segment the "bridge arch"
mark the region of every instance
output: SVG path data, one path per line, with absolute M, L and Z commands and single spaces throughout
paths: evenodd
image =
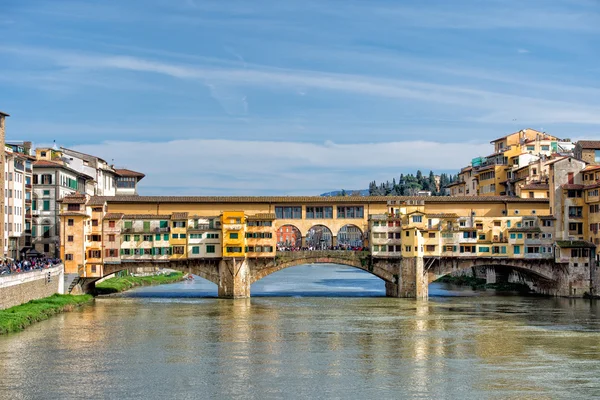
M 425 261 L 425 267 L 427 282 L 429 284 L 438 279 L 451 273 L 473 268 L 492 268 L 497 271 L 513 271 L 530 278 L 532 282 L 544 291 L 550 291 L 554 288 L 557 288 L 561 279 L 567 271 L 557 267 L 551 259 L 533 259 L 529 260 L 509 259 L 504 260 L 503 259 L 489 259 L 467 260 L 448 260 L 450 261 L 435 260 Z
M 398 277 L 394 275 L 393 271 L 379 266 L 372 261 L 367 252 L 359 252 L 335 250 L 329 250 L 325 251 L 305 251 L 287 252 L 278 256 L 276 261 L 263 266 L 252 268 L 251 284 L 267 276 L 284 269 L 295 266 L 310 264 L 335 264 L 348 266 L 363 270 L 381 279 L 385 282 L 397 283 Z
M 305 247 L 313 248 L 311 249 L 316 250 L 325 250 L 331 248 L 333 245 L 333 234 L 330 228 L 325 225 L 318 224 L 312 226 L 306 233 Z
M 342 226 L 337 233 L 337 245 L 344 247 L 362 247 L 364 244 L 364 235 L 361 229 L 357 225 L 351 224 L 347 224 Z
M 278 248 L 298 248 L 302 247 L 302 236 L 301 232 L 299 228 L 292 224 L 283 225 L 277 229 L 277 244 Z

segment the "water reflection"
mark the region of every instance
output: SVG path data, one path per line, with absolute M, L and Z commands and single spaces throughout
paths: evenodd
M 600 349 L 600 317 L 596 302 L 528 297 L 491 297 L 468 291 L 463 294 L 451 287 L 448 296 L 439 296 L 447 288 L 433 287 L 438 296 L 426 301 L 386 298 L 374 288 L 380 283 L 358 272 L 336 272 L 337 267 L 313 268 L 309 279 L 299 266 L 262 287 L 253 286 L 254 298 L 234 301 L 196 296 L 199 288 L 203 296 L 208 295 L 201 281 L 141 289 L 134 297 L 97 299 L 95 305 L 39 323 L 22 333 L 0 338 L 0 398 L 234 398 L 251 399 L 292 398 L 425 398 L 497 399 L 592 398 L 600 396 Z M 368 282 L 357 291 L 355 283 L 342 282 L 340 275 Z M 312 297 L 326 289 L 336 292 L 338 297 Z

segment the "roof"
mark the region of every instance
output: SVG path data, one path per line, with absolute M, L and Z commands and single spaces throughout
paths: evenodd
M 436 213 L 438 214 L 433 213 L 435 214 L 427 214 L 425 215 L 429 218 L 458 218 L 458 215 L 455 213 Z
M 551 220 L 555 220 L 557 219 L 553 216 L 551 215 L 547 215 L 545 216 L 538 216 L 538 218 L 543 219 Z
M 578 184 L 564 184 L 560 186 L 562 187 L 560 188 L 570 190 L 575 190 L 584 189 L 585 187 L 584 185 Z
M 106 161 L 99 157 L 84 153 L 74 150 L 66 148 L 61 146 L 60 149 L 64 154 L 68 154 L 71 153 L 72 155 L 75 154 L 79 156 L 83 159 L 87 161 L 93 161 L 100 160 L 105 163 L 106 163 Z
M 66 211 L 68 212 L 63 212 L 58 215 L 60 216 L 77 216 L 88 217 L 88 215 L 84 212 Z
M 82 172 L 76 170 L 61 162 L 52 161 L 46 160 L 38 160 L 34 162 L 31 166 L 39 168 L 62 168 L 80 176 L 86 177 L 88 179 L 94 179 L 94 178 Z
M 507 231 L 512 232 L 534 232 L 538 233 L 542 231 L 541 230 L 539 227 L 519 227 L 521 228 L 516 227 L 515 228 L 511 228 Z
M 559 247 L 564 248 L 594 248 L 596 247 L 593 243 L 581 240 L 576 240 L 572 241 L 568 240 L 563 240 L 565 241 L 556 241 L 556 243 Z
M 522 198 L 510 196 L 334 196 L 330 197 L 314 196 L 149 196 L 127 195 L 119 195 L 115 196 L 92 196 L 87 204 L 92 205 L 98 205 L 106 203 L 202 203 L 206 204 L 223 203 L 263 203 L 270 204 L 284 203 L 288 204 L 292 203 L 351 204 L 359 205 L 363 204 L 382 203 L 387 204 L 388 201 L 404 202 L 409 200 L 427 203 L 549 203 L 548 199 L 532 198 Z
M 530 183 L 532 184 L 527 184 L 523 186 L 522 185 L 522 189 L 535 190 L 547 190 L 549 189 L 549 185 L 548 184 L 536 183 Z
M 87 200 L 86 196 L 82 194 L 78 193 L 75 193 L 67 195 L 57 202 L 61 202 L 67 204 L 85 204 Z
M 2 111 L 0 111 L 0 115 L 4 116 L 7 117 L 5 116 L 10 116 L 10 115 Z
M 172 215 L 172 219 L 175 220 L 180 220 L 187 219 L 188 217 L 188 212 L 174 212 Z
M 600 165 L 587 165 L 582 171 L 582 172 L 586 172 L 594 170 L 596 170 L 600 169 Z
M 108 220 L 121 219 L 124 215 L 124 213 L 106 213 L 103 218 L 104 220 Z
M 64 167 L 63 163 L 51 161 L 45 160 L 38 160 L 33 163 L 33 167 Z
M 171 219 L 171 215 L 165 215 L 145 214 L 123 214 L 122 218 L 125 219 L 149 219 L 162 220 L 166 220 Z
M 583 149 L 600 149 L 600 141 L 592 140 L 579 140 L 576 145 L 580 146 Z
M 257 214 L 248 216 L 247 219 L 247 220 L 251 220 L 255 221 L 260 220 L 274 220 L 276 219 L 276 215 L 271 213 L 260 213 L 262 214 Z
M 138 180 L 142 179 L 146 176 L 142 173 L 127 169 L 119 169 L 115 168 L 115 172 L 118 176 L 125 177 L 135 177 L 139 178 Z

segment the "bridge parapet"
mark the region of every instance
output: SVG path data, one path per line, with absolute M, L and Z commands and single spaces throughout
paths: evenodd
M 344 261 L 354 264 L 360 265 L 366 262 L 370 257 L 370 251 L 331 250 L 317 250 L 315 251 L 277 251 L 275 258 L 275 264 L 282 264 L 299 260 L 306 260 L 307 263 L 320 261 L 312 261 L 318 259 L 328 259 Z

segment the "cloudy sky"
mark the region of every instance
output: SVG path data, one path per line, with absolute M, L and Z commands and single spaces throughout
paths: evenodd
M 3 0 L 0 22 L 0 109 L 12 115 L 7 122 L 7 139 L 30 140 L 39 145 L 53 143 L 97 155 L 118 165 L 146 173 L 140 194 L 225 195 L 311 195 L 331 190 L 367 188 L 369 180 L 384 180 L 413 171 L 455 172 L 473 157 L 490 153 L 489 141 L 527 126 L 562 137 L 600 139 L 600 2 L 596 0 L 371 0 L 367 1 L 335 0 L 86 0 Z

